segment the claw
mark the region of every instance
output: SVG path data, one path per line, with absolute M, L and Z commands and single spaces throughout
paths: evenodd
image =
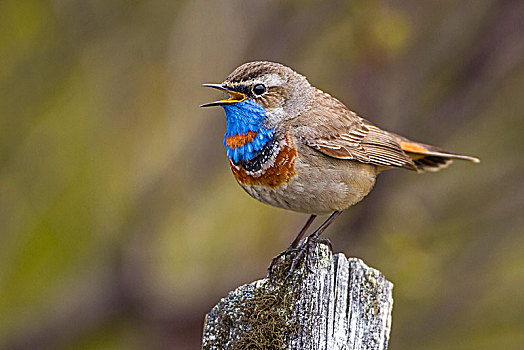
M 296 249 L 299 251 L 297 253 L 293 258 L 290 265 L 289 270 L 284 280 L 285 281 L 286 281 L 292 276 L 297 264 L 300 260 L 304 254 L 304 253 L 307 248 L 305 250 L 302 245 L 302 247 Z
M 292 258 L 288 273 L 284 279 L 284 281 L 291 277 L 300 260 L 304 257 L 306 268 L 311 272 L 313 272 L 309 265 L 307 260 L 311 249 L 314 243 L 320 243 L 328 245 L 331 250 L 332 250 L 331 242 L 327 239 L 321 239 L 317 237 L 326 229 L 337 216 L 341 214 L 341 211 L 334 211 L 327 220 L 302 243 L 301 238 L 316 216 L 317 215 L 311 215 L 303 228 L 289 247 L 283 252 L 279 254 L 271 260 L 270 266 L 268 268 L 268 279 L 272 284 L 274 281 L 274 268 L 278 260 L 282 257 L 295 252 L 297 254 Z
M 289 246 L 287 249 L 276 256 L 272 258 L 271 262 L 268 268 L 268 278 L 273 284 L 274 280 L 274 268 L 276 264 L 282 257 L 293 253 L 297 253 L 298 251 L 297 257 L 299 254 L 300 255 L 301 248 L 299 247 L 297 248 Z M 294 262 L 296 257 L 296 255 L 293 259 L 291 265 L 293 268 L 296 263 Z M 288 276 L 286 276 L 285 280 L 287 280 Z
M 331 249 L 331 242 L 327 239 L 321 239 L 317 237 L 307 237 L 297 248 L 290 246 L 290 247 L 273 258 L 268 269 L 268 278 L 272 284 L 275 282 L 275 273 L 274 269 L 276 264 L 283 256 L 287 258 L 288 255 L 295 254 L 291 258 L 291 264 L 289 265 L 289 269 L 284 280 L 285 282 L 292 276 L 302 259 L 304 259 L 305 266 L 310 272 L 314 272 L 309 263 L 308 258 L 312 249 L 314 248 L 315 243 L 320 243 L 328 245 Z

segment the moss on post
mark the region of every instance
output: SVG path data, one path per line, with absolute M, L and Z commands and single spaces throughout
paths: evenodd
M 289 279 L 285 280 L 290 262 L 289 257 L 280 259 L 277 263 L 275 271 L 274 282 L 264 279 L 242 286 L 231 292 L 216 305 L 206 317 L 203 338 L 203 349 L 382 349 L 387 349 L 391 321 L 392 295 L 392 284 L 385 279 L 379 271 L 369 268 L 359 259 L 348 259 L 342 254 L 333 255 L 328 247 L 318 243 L 301 262 Z

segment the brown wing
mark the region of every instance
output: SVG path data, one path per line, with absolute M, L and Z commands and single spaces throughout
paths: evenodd
M 316 138 L 309 143 L 310 146 L 331 157 L 342 159 L 355 160 L 364 163 L 387 167 L 397 167 L 406 168 L 412 170 L 417 170 L 413 160 L 404 152 L 394 136 L 363 119 L 348 111 L 358 118 L 358 122 L 352 123 L 351 127 L 341 132 L 335 132 L 330 135 Z
M 296 118 L 294 128 L 307 145 L 327 155 L 335 158 L 352 160 L 384 167 L 400 167 L 417 171 L 417 168 L 412 160 L 401 148 L 395 136 L 381 129 L 360 117 L 355 113 L 351 111 L 342 103 L 328 94 L 317 89 L 315 93 L 314 102 L 302 118 Z
M 413 141 L 401 136 L 383 130 L 362 119 L 362 124 L 359 128 L 351 130 L 336 137 L 318 138 L 310 145 L 314 148 L 329 156 L 341 159 L 351 159 L 366 163 L 389 167 L 400 167 L 420 172 L 429 171 L 437 171 L 450 165 L 454 159 L 465 160 L 478 163 L 478 158 L 453 153 L 438 147 Z
M 305 117 L 301 123 L 298 119 L 294 126 L 305 143 L 311 147 L 329 156 L 340 159 L 355 160 L 364 163 L 385 167 L 398 167 L 418 171 L 436 171 L 450 164 L 454 158 L 478 162 L 477 158 L 460 155 L 432 146 L 412 141 L 401 136 L 383 130 L 349 110 L 340 101 L 317 89 L 315 101 Z

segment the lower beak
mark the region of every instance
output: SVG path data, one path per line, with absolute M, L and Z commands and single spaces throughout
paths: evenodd
M 219 106 L 228 104 L 232 104 L 244 101 L 247 98 L 245 94 L 231 90 L 228 88 L 221 84 L 202 84 L 203 87 L 209 87 L 214 88 L 228 93 L 232 96 L 229 99 L 221 100 L 209 103 L 204 104 L 199 107 L 202 107 Z

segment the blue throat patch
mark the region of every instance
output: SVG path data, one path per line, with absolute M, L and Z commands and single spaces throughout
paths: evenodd
M 264 146 L 273 141 L 274 137 L 274 130 L 266 128 L 262 126 L 264 120 L 266 116 L 265 109 L 252 100 L 248 99 L 241 102 L 222 105 L 224 109 L 226 118 L 226 131 L 224 137 L 224 146 L 227 156 L 236 164 L 242 161 L 249 161 L 254 159 L 260 152 Z M 237 148 L 232 148 L 227 145 L 226 141 L 228 137 L 240 135 L 247 135 L 249 131 L 257 133 L 253 140 Z

